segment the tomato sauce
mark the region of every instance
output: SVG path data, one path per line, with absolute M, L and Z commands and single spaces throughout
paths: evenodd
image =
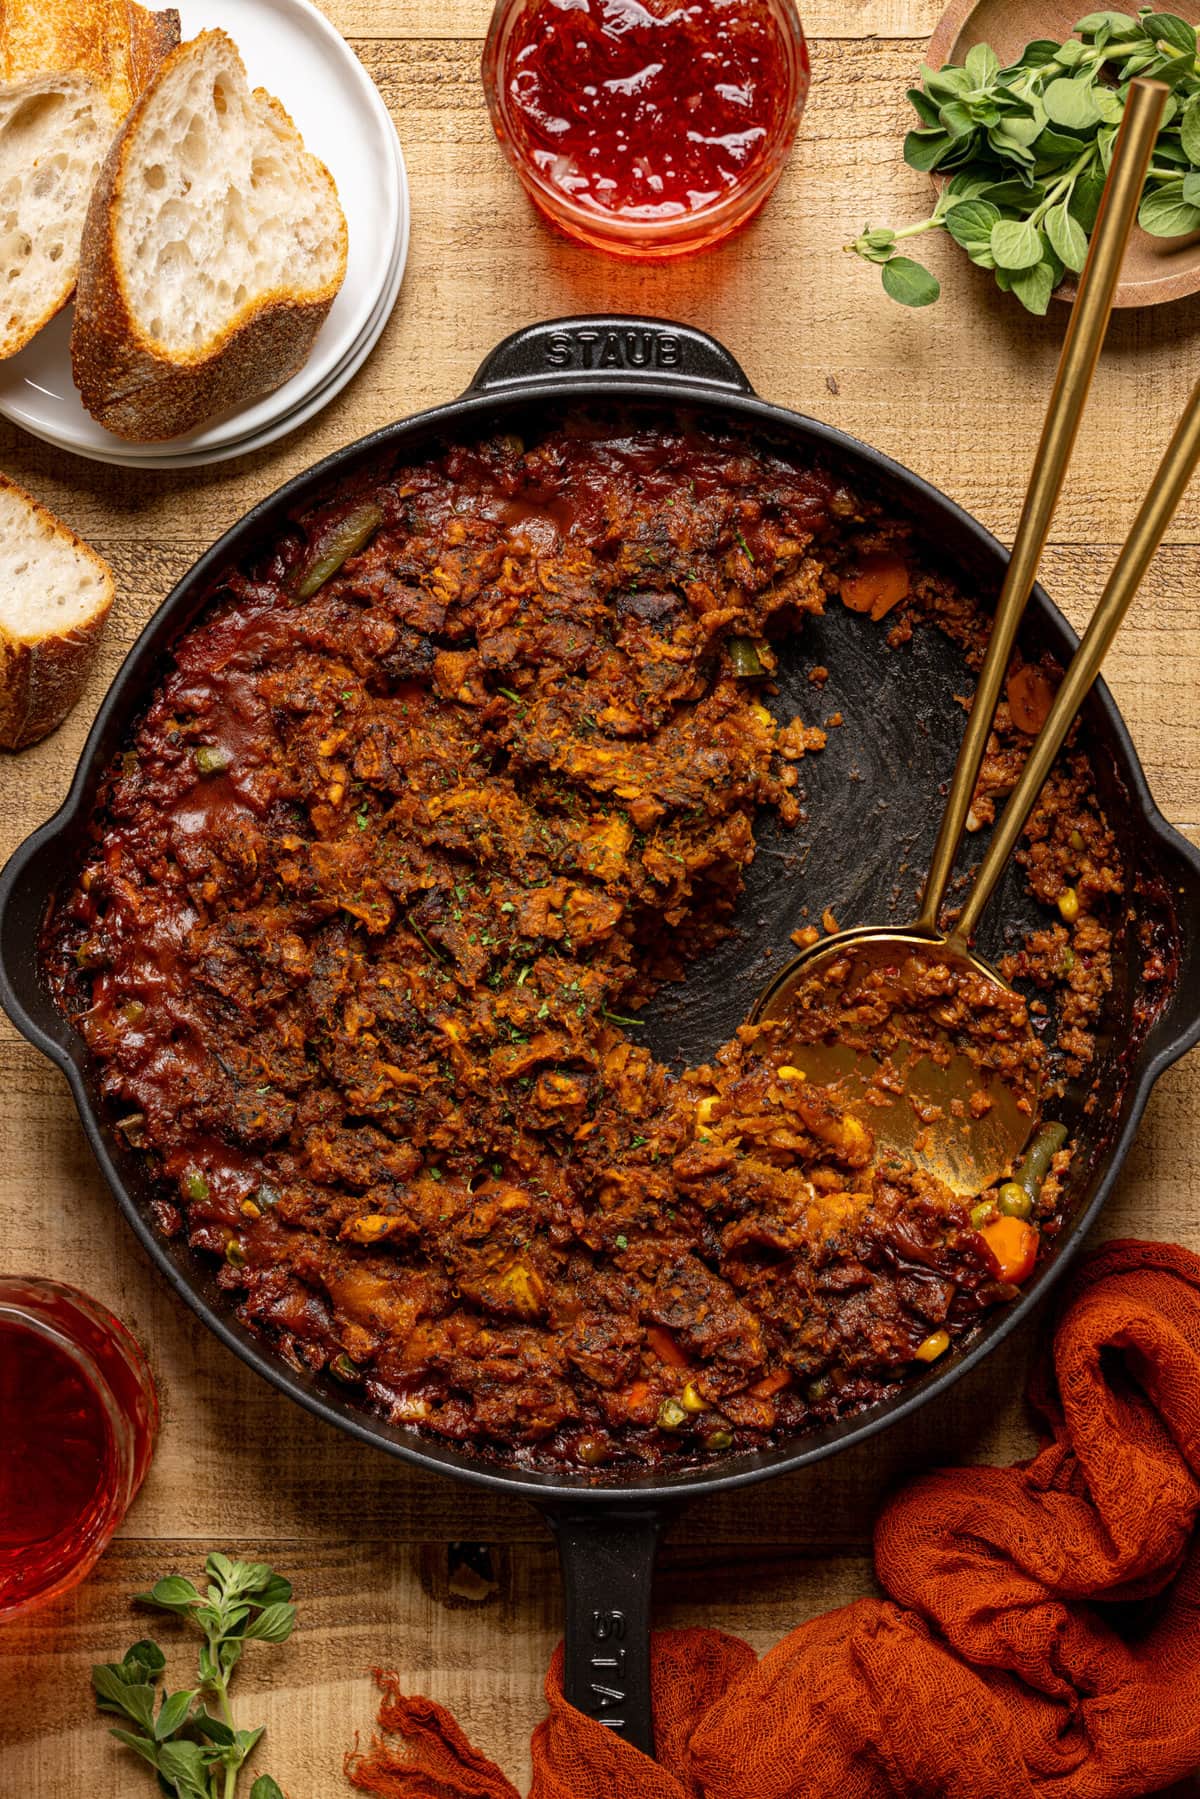
M 745 196 L 754 210 L 773 183 L 791 142 L 808 85 L 808 55 L 789 0 L 700 0 L 681 5 L 652 0 L 526 0 L 511 11 L 495 69 L 497 130 L 539 204 L 554 199 L 610 225 L 674 226 Z

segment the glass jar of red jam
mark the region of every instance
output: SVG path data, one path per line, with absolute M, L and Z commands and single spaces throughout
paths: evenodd
M 808 91 L 810 71 L 804 35 L 792 0 L 497 0 L 483 56 L 483 83 L 497 136 L 537 207 L 568 235 L 615 254 L 654 259 L 696 250 L 721 240 L 754 214 L 774 188 L 789 153 Z
M 85 1294 L 38 1277 L 0 1277 L 0 1621 L 67 1591 L 89 1572 L 127 1512 L 150 1464 L 158 1423 L 157 1397 L 142 1351 L 124 1326 Z

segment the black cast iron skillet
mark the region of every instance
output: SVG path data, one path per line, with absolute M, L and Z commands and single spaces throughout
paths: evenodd
M 1068 1095 L 1065 1116 L 1079 1144 L 1069 1197 L 1071 1220 L 1016 1303 L 993 1314 L 954 1359 L 905 1385 L 896 1399 L 772 1450 L 606 1486 L 579 1475 L 553 1476 L 466 1453 L 370 1416 L 324 1378 L 298 1373 L 243 1330 L 201 1260 L 153 1231 L 146 1178 L 99 1103 L 84 1043 L 53 1007 L 34 954 L 49 900 L 86 838 L 97 782 L 147 699 L 165 653 L 203 608 L 224 570 L 246 559 L 314 496 L 363 463 L 413 456 L 447 436 L 502 427 L 581 401 L 701 409 L 748 424 L 803 455 L 816 454 L 912 518 L 927 556 L 941 559 L 968 590 L 995 595 L 1007 553 L 979 524 L 926 482 L 840 431 L 759 400 L 732 356 L 704 333 L 659 321 L 606 317 L 533 325 L 497 346 L 460 400 L 394 425 L 336 453 L 257 506 L 186 574 L 140 636 L 101 706 L 64 807 L 16 851 L 0 878 L 0 1000 L 19 1030 L 65 1072 L 98 1162 L 136 1235 L 171 1285 L 225 1344 L 265 1378 L 333 1426 L 407 1461 L 500 1492 L 521 1494 L 543 1511 L 558 1537 L 566 1585 L 566 1693 L 575 1704 L 652 1753 L 649 1665 L 650 1585 L 662 1525 L 683 1502 L 804 1466 L 876 1433 L 944 1390 L 1022 1322 L 1077 1250 L 1115 1180 L 1156 1077 L 1200 1037 L 1200 856 L 1158 814 L 1119 712 L 1101 685 L 1085 708 L 1085 740 L 1110 820 L 1118 832 L 1138 917 L 1117 944 L 1114 987 L 1103 1022 L 1093 1110 L 1084 1115 L 1081 1094 Z M 918 630 L 910 644 L 890 652 L 879 629 L 836 605 L 784 647 L 778 711 L 815 722 L 840 709 L 847 719 L 822 755 L 801 763 L 808 817 L 790 833 L 763 822 L 735 937 L 648 1011 L 643 1036 L 660 1059 L 702 1061 L 736 1028 L 798 923 L 830 905 L 841 925 L 907 917 L 932 841 L 962 722 L 950 696 L 970 688 L 958 655 L 936 630 Z M 1067 660 L 1076 638 L 1043 592 L 1034 592 L 1022 642 Z M 993 957 L 1036 916 L 1015 872 L 991 915 L 1004 922 L 980 948 Z M 1148 989 L 1139 974 L 1149 947 L 1163 955 L 1168 979 Z M 833 671 L 822 694 L 806 678 L 820 662 Z

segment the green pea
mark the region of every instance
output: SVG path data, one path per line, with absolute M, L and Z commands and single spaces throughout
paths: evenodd
M 230 768 L 233 759 L 231 753 L 222 746 L 210 745 L 197 746 L 193 753 L 193 759 L 198 773 L 206 778 L 217 775 Z
M 1015 1182 L 1007 1182 L 1000 1187 L 997 1199 L 998 1209 L 1002 1216 L 1027 1219 L 1032 1215 L 1033 1201 L 1030 1195 L 1022 1186 Z
M 680 1403 L 672 1398 L 667 1398 L 661 1403 L 657 1416 L 658 1428 L 669 1431 L 677 1431 L 688 1422 L 688 1413 Z

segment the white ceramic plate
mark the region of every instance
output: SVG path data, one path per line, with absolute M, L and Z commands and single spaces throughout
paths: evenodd
M 330 400 L 358 368 L 380 333 L 399 289 L 407 247 L 409 216 L 407 179 L 394 128 L 376 88 L 349 47 L 308 0 L 178 0 L 184 39 L 208 27 L 223 27 L 239 46 L 251 81 L 277 95 L 300 129 L 307 147 L 328 164 L 336 182 L 350 232 L 347 277 L 303 370 L 273 393 L 190 434 L 155 445 L 136 446 L 110 434 L 84 411 L 71 377 L 69 351 L 70 311 L 59 317 L 19 355 L 0 364 L 0 413 L 48 442 L 93 459 L 146 467 L 192 465 L 247 452 L 293 428 Z

